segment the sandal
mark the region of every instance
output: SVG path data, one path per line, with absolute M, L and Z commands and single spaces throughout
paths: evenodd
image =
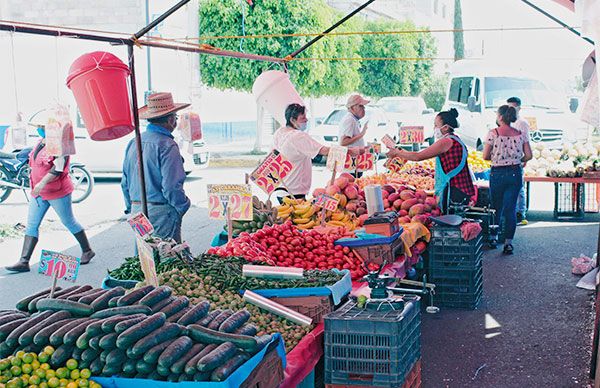
M 512 255 L 514 250 L 512 244 L 506 244 L 505 246 L 504 244 L 503 254 L 508 255 Z

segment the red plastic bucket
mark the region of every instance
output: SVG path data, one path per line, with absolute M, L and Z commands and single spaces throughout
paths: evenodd
M 66 81 L 67 85 L 72 91 L 91 139 L 99 141 L 116 139 L 125 136 L 134 130 L 133 118 L 129 96 L 127 78 L 130 72 L 128 66 L 112 53 L 98 51 L 82 55 L 76 59 L 70 67 L 69 74 Z

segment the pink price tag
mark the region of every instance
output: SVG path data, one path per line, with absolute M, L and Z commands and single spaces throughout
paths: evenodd
M 329 211 L 334 211 L 338 208 L 339 200 L 333 197 L 326 194 L 324 194 L 320 196 L 315 200 L 315 205 L 318 207 L 322 208 Z

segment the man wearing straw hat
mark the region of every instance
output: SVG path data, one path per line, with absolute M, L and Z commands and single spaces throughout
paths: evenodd
M 139 118 L 148 120 L 147 129 L 141 136 L 143 158 L 149 218 L 154 228 L 154 233 L 163 239 L 172 238 L 181 243 L 181 226 L 182 218 L 190 206 L 190 201 L 182 187 L 186 177 L 179 148 L 173 137 L 172 133 L 177 126 L 177 116 L 176 112 L 189 106 L 191 104 L 173 103 L 172 93 L 156 93 L 149 96 L 147 105 L 139 109 Z M 126 205 L 126 213 L 138 213 L 142 211 L 137 148 L 134 139 L 127 146 L 125 155 L 121 185 Z

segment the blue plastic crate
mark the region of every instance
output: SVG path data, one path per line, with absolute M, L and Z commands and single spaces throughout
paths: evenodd
M 420 335 L 421 331 L 420 298 L 406 295 L 404 308 L 400 310 L 385 311 L 357 308 L 354 301 L 349 302 L 336 311 L 327 315 L 325 319 L 325 384 L 351 385 L 355 384 L 384 387 L 392 387 L 401 386 L 412 366 L 420 358 Z

